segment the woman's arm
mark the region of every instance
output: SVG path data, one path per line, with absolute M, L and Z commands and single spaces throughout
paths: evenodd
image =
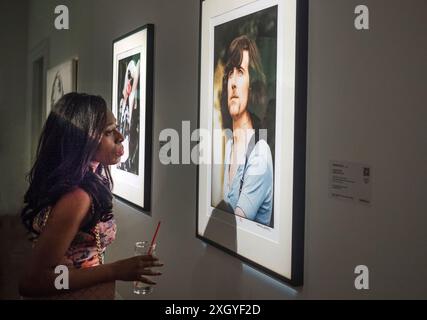
M 34 248 L 25 270 L 24 275 L 21 280 L 19 289 L 21 294 L 25 296 L 40 296 L 59 293 L 55 286 L 55 280 L 59 275 L 54 272 L 55 268 L 60 265 L 66 252 L 79 229 L 81 224 L 88 212 L 91 204 L 91 200 L 88 194 L 82 189 L 75 189 L 75 190 L 63 196 L 55 205 L 52 209 L 47 222 Z M 132 278 L 136 278 L 142 274 L 155 275 L 160 274 L 149 269 L 142 270 L 145 267 L 160 266 L 156 258 L 148 256 L 141 256 L 119 261 L 115 263 L 102 265 L 94 267 L 69 270 L 69 282 L 70 290 L 75 290 L 92 286 L 92 285 L 115 280 L 137 280 Z

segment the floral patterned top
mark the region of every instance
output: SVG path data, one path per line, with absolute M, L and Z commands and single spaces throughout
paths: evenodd
M 89 233 L 79 230 L 66 252 L 61 264 L 67 265 L 69 267 L 80 268 L 84 268 L 96 266 L 100 264 L 96 242 L 95 233 L 95 227 L 93 227 Z M 115 239 L 117 228 L 114 218 L 106 222 L 100 222 L 98 223 L 102 253 L 104 255 L 107 246 L 111 244 Z M 48 212 L 49 208 L 46 208 L 39 213 L 35 218 L 33 222 L 33 227 L 37 232 L 41 233 L 44 221 Z M 37 239 L 37 234 L 33 240 L 33 247 Z

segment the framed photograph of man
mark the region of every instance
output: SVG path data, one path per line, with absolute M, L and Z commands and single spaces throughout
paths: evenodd
M 302 285 L 305 183 L 306 90 L 308 7 L 308 0 L 203 0 L 201 4 L 200 85 L 199 128 L 210 134 L 199 159 L 198 176 L 197 237 L 232 254 L 271 275 L 294 285 Z
M 148 24 L 113 41 L 113 77 L 112 100 L 112 111 L 116 118 L 118 127 L 124 138 L 123 144 L 124 152 L 120 163 L 111 168 L 114 184 L 113 192 L 118 198 L 139 209 L 146 212 L 150 212 L 151 182 L 152 133 L 153 65 L 154 28 L 152 24 Z
M 49 69 L 48 68 L 46 79 L 47 79 L 46 92 L 46 118 L 47 118 L 53 106 L 62 96 L 66 94 L 77 90 L 77 59 L 71 59 L 69 60 Z

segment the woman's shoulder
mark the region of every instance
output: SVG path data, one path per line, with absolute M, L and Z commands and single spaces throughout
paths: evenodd
M 76 217 L 82 220 L 85 218 L 89 210 L 91 203 L 91 198 L 89 194 L 82 188 L 77 187 L 64 194 L 56 203 L 52 209 L 57 212 L 57 214 L 66 216 L 70 215 L 76 218 Z
M 84 204 L 89 204 L 89 206 L 91 202 L 91 198 L 88 192 L 87 192 L 83 189 L 79 187 L 77 187 L 64 194 L 60 199 L 60 201 L 62 200 L 63 201 Z

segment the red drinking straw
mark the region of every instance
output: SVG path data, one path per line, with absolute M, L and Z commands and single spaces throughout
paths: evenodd
M 155 242 L 159 229 L 160 225 L 161 222 L 159 221 L 155 232 L 153 237 L 149 248 L 148 255 L 152 254 L 151 253 L 152 247 Z

